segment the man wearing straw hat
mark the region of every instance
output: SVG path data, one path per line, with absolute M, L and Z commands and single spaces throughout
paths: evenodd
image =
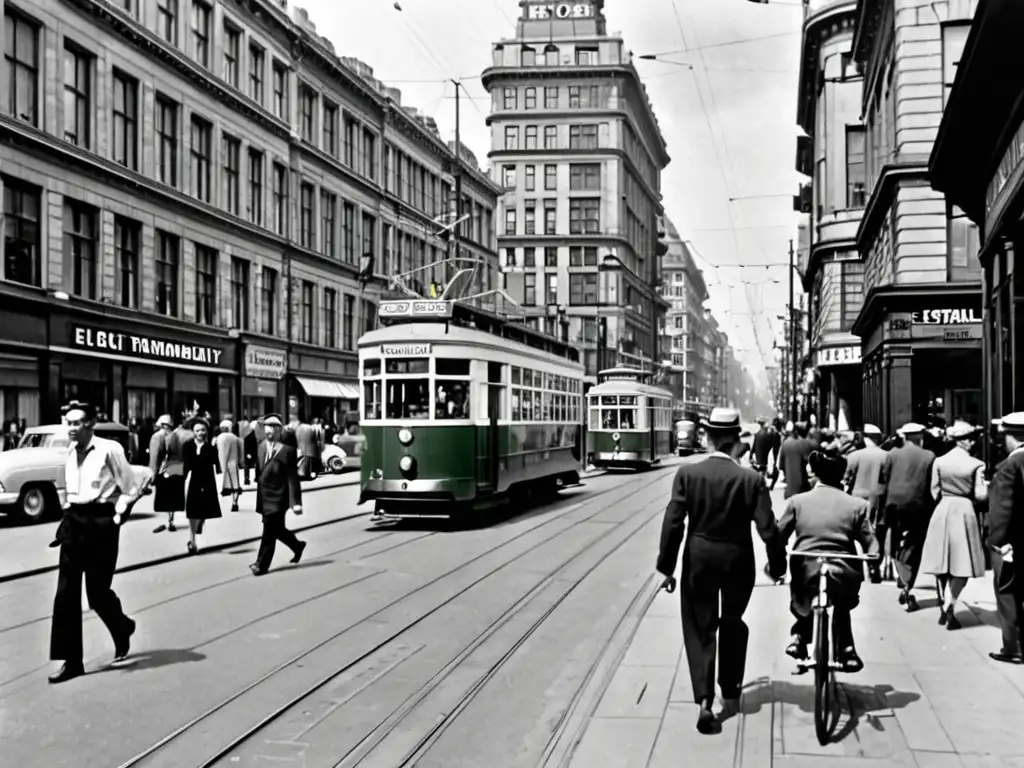
M 755 521 L 759 534 L 768 547 L 769 569 L 775 579 L 785 574 L 785 551 L 779 536 L 769 492 L 757 471 L 739 466 L 731 456 L 742 434 L 738 411 L 728 408 L 715 408 L 703 424 L 711 452 L 705 460 L 682 465 L 677 471 L 663 523 L 657 569 L 665 578 L 664 586 L 669 593 L 675 589 L 674 573 L 681 546 L 683 550 L 680 584 L 682 629 L 695 701 L 699 706 L 697 729 L 702 733 L 714 733 L 719 726 L 714 712 L 716 656 L 719 649 L 718 680 L 727 711 L 737 706 L 744 675 L 749 632 L 743 618 L 755 584 L 755 563 L 750 521 Z M 691 524 L 684 546 L 687 517 Z
M 909 612 L 917 611 L 917 600 L 911 593 L 916 581 L 922 552 L 934 503 L 931 493 L 931 474 L 935 456 L 933 452 L 922 447 L 926 427 L 915 421 L 904 425 L 899 431 L 905 444 L 890 451 L 891 471 L 887 489 L 885 523 L 892 529 L 895 567 L 902 584 L 898 602 Z
M 1020 511 L 1024 500 L 1020 495 L 1024 486 L 1024 412 L 1015 412 L 1002 418 L 1001 429 L 1005 436 L 1005 445 L 1009 455 L 997 468 L 989 490 L 989 535 L 986 543 L 991 550 L 997 613 L 1002 631 L 1002 646 L 999 652 L 989 653 L 995 661 L 1019 665 L 1024 664 L 1024 649 L 1021 642 L 1024 619 L 1024 566 L 1016 557 L 1019 552 L 1024 559 L 1024 514 Z

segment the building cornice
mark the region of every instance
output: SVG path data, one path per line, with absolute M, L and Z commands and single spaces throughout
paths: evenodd
M 918 160 L 908 160 L 889 164 L 882 167 L 865 210 L 856 236 L 857 248 L 863 254 L 869 250 L 878 232 L 893 199 L 895 190 L 901 181 L 920 181 L 927 184 L 927 164 Z
M 820 68 L 820 49 L 823 42 L 839 35 L 851 32 L 855 24 L 857 5 L 856 0 L 847 0 L 828 6 L 808 16 L 804 23 L 801 50 L 801 59 L 798 83 L 797 124 L 809 135 L 814 136 L 814 121 L 817 103 L 818 79 Z
M 948 298 L 980 297 L 981 282 L 968 282 L 956 283 L 944 282 L 907 285 L 891 285 L 879 286 L 870 290 L 850 331 L 861 339 L 870 334 L 872 330 L 885 315 L 894 311 L 907 311 L 916 307 L 923 308 L 928 301 L 934 301 L 937 296 Z

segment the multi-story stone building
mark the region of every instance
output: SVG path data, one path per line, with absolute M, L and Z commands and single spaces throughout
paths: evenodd
M 977 227 L 928 182 L 928 160 L 975 9 L 975 0 L 858 0 L 852 57 L 863 74 L 862 111 L 866 127 L 865 150 L 867 201 L 856 239 L 864 262 L 865 301 L 852 329 L 861 339 L 864 377 L 863 418 L 890 433 L 909 420 L 928 424 L 949 422 L 959 417 L 978 424 L 983 416 L 981 392 L 982 329 Z
M 648 365 L 657 360 L 658 327 L 665 308 L 657 290 L 658 272 L 656 249 L 661 211 L 660 174 L 670 159 L 651 105 L 622 39 L 607 34 L 602 0 L 584 0 L 570 5 L 524 0 L 516 37 L 493 45 L 493 65 L 483 72 L 482 81 L 492 97 L 490 160 L 494 177 L 506 191 L 500 200 L 498 241 L 508 294 L 527 309 L 529 321 L 552 333 L 557 332 L 559 315 L 567 320 L 569 335 L 584 348 L 588 375 L 617 362 Z M 599 357 L 598 348 L 610 353 Z
M 818 423 L 837 430 L 861 426 L 862 377 L 860 364 L 862 343 L 851 331 L 863 303 L 864 267 L 855 240 L 867 200 L 865 169 L 865 128 L 860 119 L 862 77 L 855 67 L 851 55 L 857 6 L 856 0 L 818 0 L 807 5 L 803 31 L 797 121 L 805 135 L 797 140 L 796 169 L 811 178 L 795 202 L 798 210 L 808 216 L 808 226 L 801 229 L 800 272 L 808 300 L 808 330 L 817 395 L 810 400 L 816 405 Z
M 677 401 L 682 401 L 681 410 L 690 413 L 701 412 L 700 383 L 704 371 L 703 354 L 703 329 L 706 313 L 703 305 L 709 297 L 704 278 L 687 246 L 672 222 L 666 216 L 665 221 L 668 249 L 661 262 L 661 294 L 668 304 L 664 326 L 666 339 L 665 344 L 668 366 L 679 386 L 675 395 Z
M 452 154 L 425 121 L 401 108 L 399 100 L 354 62 L 341 60 L 300 11 L 291 19 L 279 1 L 255 0 L 247 4 L 208 1 L 7 0 L 4 5 L 5 93 L 0 108 L 0 179 L 4 194 L 4 249 L 0 282 L 0 387 L 3 416 L 34 422 L 57 419 L 59 404 L 69 398 L 87 399 L 122 423 L 194 409 L 245 418 L 280 408 L 292 416 L 337 418 L 358 403 L 356 341 L 375 318 L 374 287 L 361 291 L 357 279 L 363 254 L 373 254 L 376 273 L 386 272 L 383 247 L 399 229 L 431 241 L 430 217 L 447 208 L 443 184 L 451 187 Z M 386 148 L 402 145 L 420 184 L 384 188 L 389 171 Z M 483 208 L 493 210 L 498 189 L 478 178 Z M 430 206 L 418 197 L 427 178 L 435 190 Z M 494 241 L 480 243 L 496 265 Z

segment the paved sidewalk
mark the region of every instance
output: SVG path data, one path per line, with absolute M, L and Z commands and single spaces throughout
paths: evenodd
M 119 563 L 119 572 L 187 556 L 186 546 L 188 525 L 183 515 L 176 515 L 177 532 L 153 534 L 153 530 L 159 523 L 166 523 L 166 516 L 152 513 L 153 495 L 148 495 L 139 501 L 121 532 Z M 357 506 L 359 476 L 358 472 L 339 475 L 328 475 L 303 483 L 304 514 L 300 516 L 289 515 L 289 526 L 298 531 L 372 512 L 372 505 Z M 0 582 L 56 569 L 59 549 L 47 547 L 54 535 L 57 522 L 29 526 L 6 524 L 0 528 Z M 210 522 L 200 540 L 202 549 L 222 549 L 257 540 L 261 534 L 260 520 L 255 513 L 255 485 L 251 484 L 241 498 L 239 512 L 230 512 L 230 498 L 221 498 L 223 517 Z
M 570 762 L 571 768 L 660 768 L 672 766 L 783 768 L 917 766 L 921 768 L 992 768 L 1024 765 L 1024 668 L 991 662 L 987 654 L 1000 646 L 990 576 L 970 582 L 957 613 L 964 628 L 950 632 L 939 626 L 934 590 L 918 589 L 922 611 L 907 615 L 897 604 L 897 590 L 892 583 L 863 586 L 861 606 L 854 612 L 854 631 L 866 668 L 856 675 L 841 675 L 841 714 L 833 744 L 821 748 L 814 733 L 812 677 L 794 675 L 794 662 L 783 654 L 792 620 L 788 610 L 788 586 L 773 587 L 761 576 L 745 618 L 751 632 L 741 713 L 723 723 L 722 734 L 702 737 L 694 728 L 697 714 L 682 646 L 678 594 L 659 593 L 639 625 L 629 647 L 596 708 Z

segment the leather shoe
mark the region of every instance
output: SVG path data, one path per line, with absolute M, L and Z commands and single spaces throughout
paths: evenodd
M 136 624 L 132 619 L 127 619 L 127 630 L 119 638 L 115 640 L 115 653 L 114 662 L 123 662 L 130 652 L 130 640 L 136 629 Z
M 698 732 L 705 735 L 715 734 L 718 729 L 718 723 L 712 710 L 710 701 L 704 701 L 701 705 L 696 726 Z
M 294 552 L 294 554 L 289 563 L 298 564 L 301 560 L 302 556 L 307 545 L 307 542 L 299 542 L 297 549 Z
M 84 667 L 81 662 L 77 663 L 65 662 L 57 672 L 48 676 L 48 682 L 51 684 L 57 684 L 68 681 L 77 677 L 85 674 Z
M 249 566 L 250 570 L 254 576 L 260 576 L 265 575 L 266 571 L 259 568 L 255 563 Z
M 1024 664 L 1024 656 L 1017 654 L 1012 654 L 1001 652 L 990 652 L 989 656 L 994 660 L 1000 662 L 1018 665 Z

